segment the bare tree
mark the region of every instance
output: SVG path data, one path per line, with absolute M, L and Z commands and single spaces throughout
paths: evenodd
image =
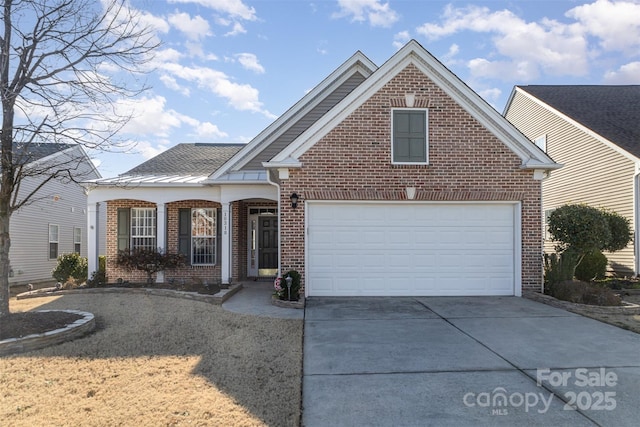
M 77 180 L 78 158 L 61 157 L 57 164 L 44 165 L 33 162 L 30 147 L 41 144 L 77 144 L 91 150 L 108 150 L 118 146 L 116 133 L 129 118 L 126 112 L 122 113 L 117 101 L 137 95 L 145 89 L 143 76 L 157 43 L 150 28 L 144 24 L 141 16 L 130 9 L 127 0 L 4 0 L 0 33 L 0 87 L 2 102 L 2 125 L 0 136 L 0 318 L 9 314 L 10 218 L 15 210 L 37 199 L 39 190 L 50 180 Z M 34 176 L 42 177 L 42 185 L 27 194 L 19 192 L 21 180 Z

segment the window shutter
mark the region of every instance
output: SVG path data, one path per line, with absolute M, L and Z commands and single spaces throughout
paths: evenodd
M 178 210 L 178 252 L 186 257 L 188 265 L 191 261 L 191 209 L 187 208 L 182 208 Z
M 426 162 L 427 158 L 426 153 L 426 111 L 394 111 L 393 116 L 393 143 L 394 157 L 393 161 L 398 162 L 413 162 L 417 163 Z
M 117 249 L 122 250 L 129 249 L 130 245 L 130 209 L 126 208 L 117 208 Z

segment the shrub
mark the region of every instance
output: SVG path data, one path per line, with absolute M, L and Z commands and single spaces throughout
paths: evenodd
M 565 281 L 557 284 L 550 288 L 550 294 L 557 299 L 582 304 L 605 306 L 614 306 L 621 305 L 621 298 L 610 289 L 605 287 L 580 281 Z
M 582 281 L 600 280 L 605 278 L 607 264 L 608 262 L 606 256 L 600 251 L 593 251 L 586 253 L 582 260 L 577 266 L 575 270 L 575 278 Z
M 292 277 L 292 282 L 290 290 L 290 299 L 293 301 L 297 301 L 299 298 L 299 294 L 301 282 L 301 275 L 295 270 L 291 270 L 286 273 L 280 278 L 276 279 L 275 284 L 276 294 L 280 300 L 289 300 L 289 290 L 286 283 L 286 277 Z
M 138 249 L 130 250 L 126 249 L 118 252 L 116 260 L 117 265 L 127 270 L 141 270 L 147 272 L 147 282 L 152 284 L 152 278 L 153 274 L 159 271 L 163 271 L 180 267 L 184 265 L 185 259 L 182 254 L 175 254 L 165 253 L 160 250 L 148 249 Z
M 553 211 L 549 218 L 548 230 L 554 241 L 558 242 L 556 249 L 561 252 L 570 249 L 579 254 L 574 266 L 574 276 L 575 269 L 586 255 L 593 252 L 605 250 L 610 251 L 622 250 L 631 241 L 632 235 L 628 220 L 614 212 L 595 208 L 584 204 L 562 205 Z
M 87 281 L 88 269 L 87 259 L 76 253 L 71 253 L 69 254 L 64 254 L 59 256 L 57 260 L 57 265 L 53 271 L 52 269 L 52 277 L 59 282 L 64 283 L 71 279 L 77 284 Z
M 106 268 L 106 257 L 102 255 L 98 257 L 98 270 L 93 272 L 91 278 L 87 282 L 88 285 L 93 286 L 98 286 L 103 285 L 107 283 Z
M 574 274 L 575 263 L 577 263 L 578 255 L 575 251 L 568 249 L 561 253 L 544 254 L 544 281 L 547 288 L 549 288 L 558 283 L 568 281 L 572 279 Z

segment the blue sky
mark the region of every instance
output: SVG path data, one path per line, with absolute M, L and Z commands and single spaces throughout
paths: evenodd
M 147 77 L 151 89 L 136 99 L 122 100 L 121 107 L 135 116 L 124 128 L 121 136 L 137 143 L 133 152 L 125 154 L 99 154 L 94 157 L 104 178 L 115 176 L 180 142 L 246 143 L 359 49 L 379 66 L 410 39 L 414 38 L 501 113 L 514 85 L 537 84 L 640 84 L 640 0 L 495 1 L 344 0 L 299 1 L 199 0 L 130 0 L 129 4 L 153 30 L 161 46 L 156 53 L 153 71 Z

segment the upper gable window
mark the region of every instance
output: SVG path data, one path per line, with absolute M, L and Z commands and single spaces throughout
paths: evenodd
M 427 129 L 428 111 L 425 109 L 392 109 L 392 163 L 403 164 L 428 164 L 428 146 Z

